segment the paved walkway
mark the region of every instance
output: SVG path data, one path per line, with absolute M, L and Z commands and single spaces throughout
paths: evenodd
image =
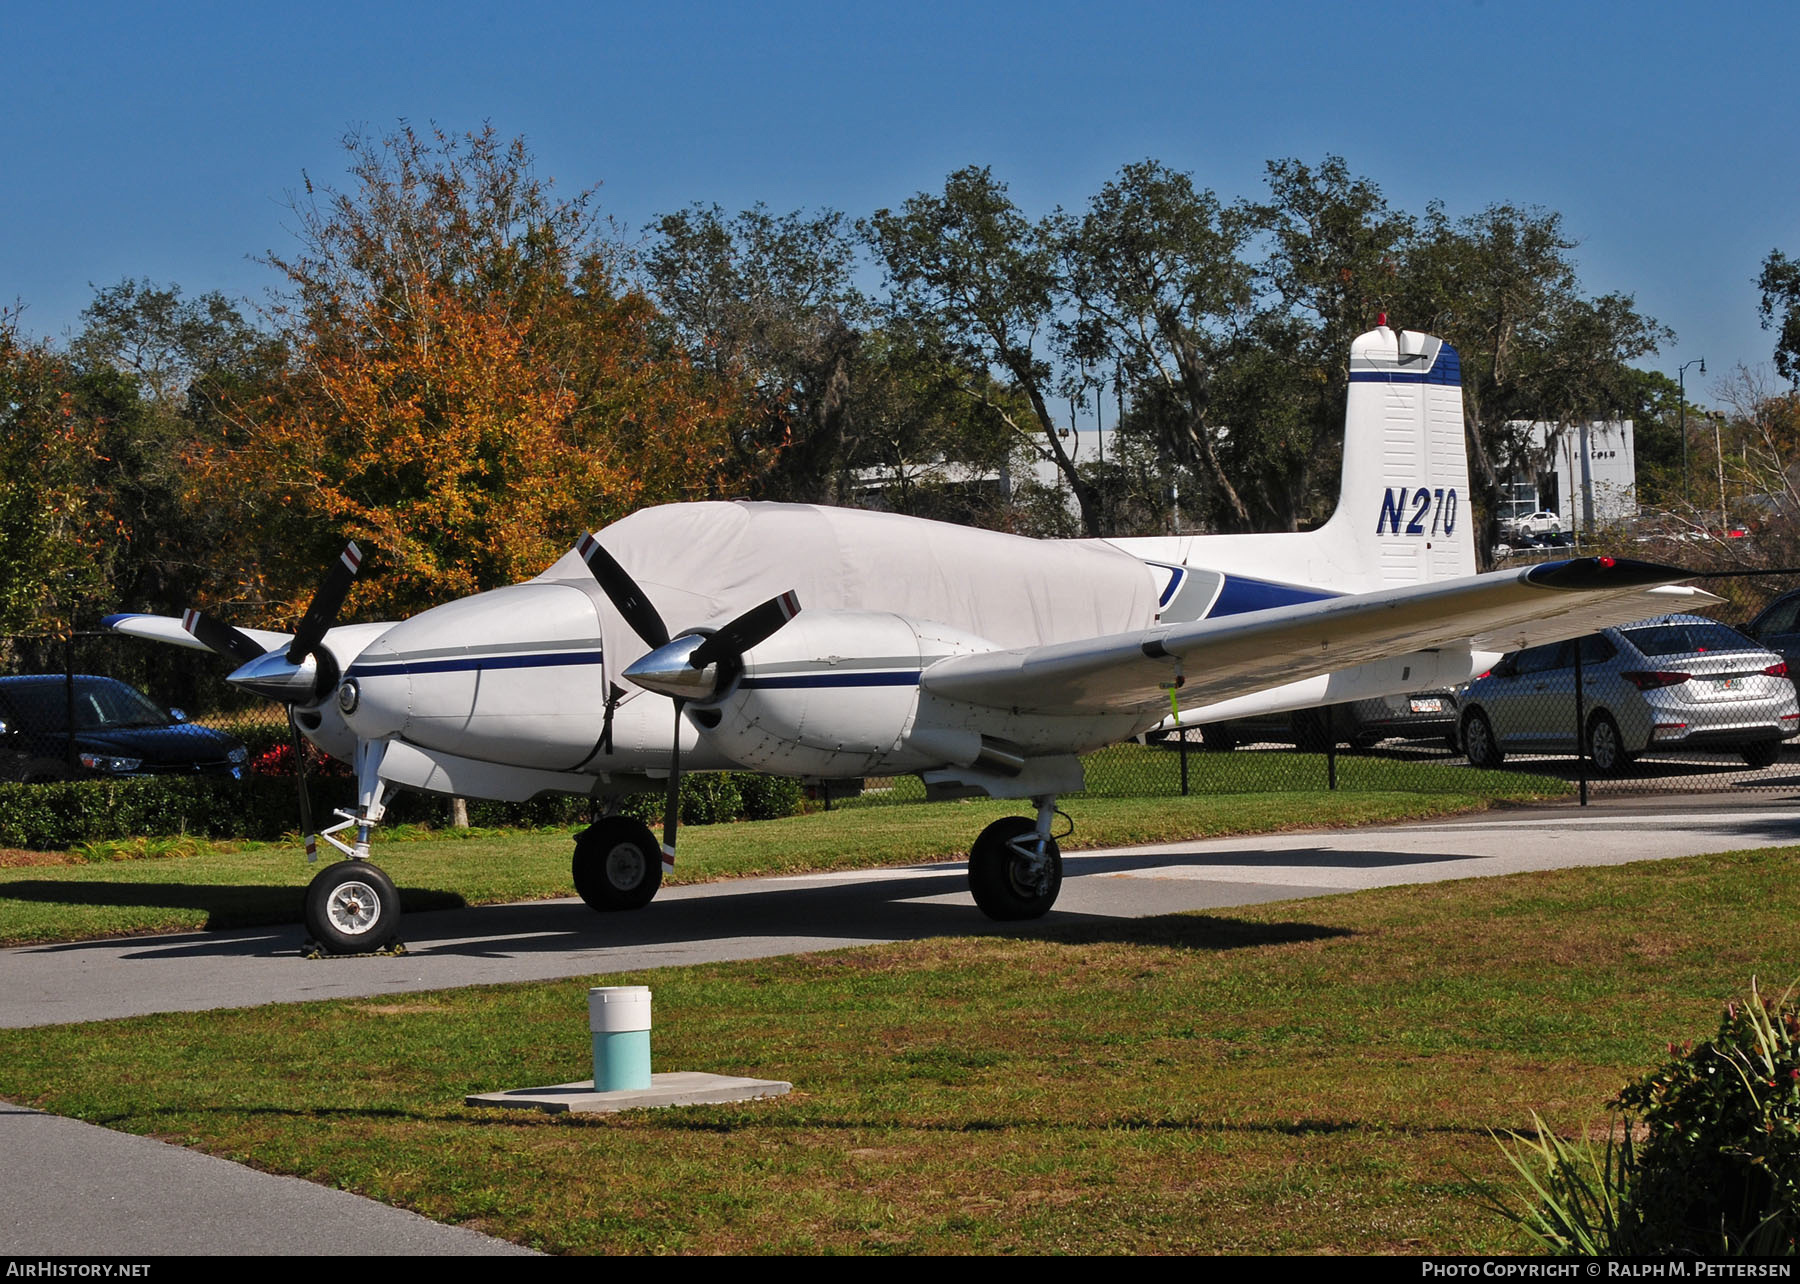
M 299 957 L 300 928 L 280 928 L 0 950 L 0 1027 L 616 972 L 945 935 L 1033 931 L 1033 925 L 996 927 L 974 910 L 961 863 L 729 882 L 668 890 L 644 913 L 601 917 L 570 900 L 416 915 L 406 922 L 406 957 L 309 961 Z M 1525 809 L 1428 824 L 1225 839 L 1068 854 L 1065 887 L 1051 922 L 1138 917 L 1186 909 L 1209 909 L 1370 887 L 1800 843 L 1800 799 L 1714 795 Z M 306 1182 L 273 1177 L 160 1143 L 0 1104 L 0 1253 L 449 1254 L 520 1251 L 512 1246 Z

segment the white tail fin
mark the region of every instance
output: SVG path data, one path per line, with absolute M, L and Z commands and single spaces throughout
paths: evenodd
M 1359 336 L 1352 344 L 1339 502 L 1329 521 L 1315 531 L 1117 539 L 1108 542 L 1152 564 L 1189 570 L 1188 583 L 1167 603 L 1162 618 L 1172 621 L 1276 605 L 1325 593 L 1365 592 L 1474 574 L 1476 567 L 1458 353 L 1439 338 L 1384 326 Z
M 1339 505 L 1318 536 L 1327 541 L 1340 568 L 1365 589 L 1433 581 L 1475 573 L 1474 522 L 1470 504 L 1459 356 L 1454 348 L 1436 337 L 1409 331 L 1394 331 L 1384 326 L 1359 336 L 1352 344 Z

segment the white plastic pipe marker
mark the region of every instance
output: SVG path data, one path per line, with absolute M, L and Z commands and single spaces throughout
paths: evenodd
M 651 1086 L 650 1032 L 651 1026 L 651 990 L 644 986 L 594 987 L 589 990 L 589 1008 L 594 1068 L 594 1091 L 599 1092 L 648 1090 Z

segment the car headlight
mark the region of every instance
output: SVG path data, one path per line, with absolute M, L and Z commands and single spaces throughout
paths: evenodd
M 247 747 L 241 745 L 231 749 L 227 756 L 227 760 L 234 764 L 242 764 L 248 761 L 249 755 Z
M 83 753 L 78 756 L 82 765 L 91 770 L 119 773 L 135 771 L 141 766 L 142 759 L 89 753 Z

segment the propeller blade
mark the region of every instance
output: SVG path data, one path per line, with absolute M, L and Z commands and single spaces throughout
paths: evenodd
M 664 820 L 661 856 L 665 873 L 673 869 L 675 861 L 680 792 L 680 747 L 684 701 L 678 698 L 673 701 L 675 713 L 674 734 Z
M 670 639 L 669 631 L 657 610 L 633 579 L 599 543 L 592 533 L 584 535 L 578 546 L 578 552 L 609 599 L 635 633 L 653 650 L 666 645 Z
M 293 637 L 286 654 L 290 663 L 296 664 L 317 649 L 322 638 L 332 625 L 360 568 L 363 554 L 353 540 L 345 548 L 316 591 Z
M 290 731 L 292 739 L 298 796 L 298 807 L 308 863 L 317 861 L 317 840 L 312 821 L 311 808 L 306 776 L 304 743 L 295 718 L 292 704 L 287 706 Z
M 266 653 L 265 648 L 245 633 L 199 610 L 189 609 L 182 614 L 182 625 L 186 631 L 216 653 L 241 665 Z
M 796 616 L 801 609 L 797 594 L 791 590 L 740 615 L 704 641 L 689 657 L 690 665 L 698 670 L 729 656 L 739 657 L 772 635 Z

